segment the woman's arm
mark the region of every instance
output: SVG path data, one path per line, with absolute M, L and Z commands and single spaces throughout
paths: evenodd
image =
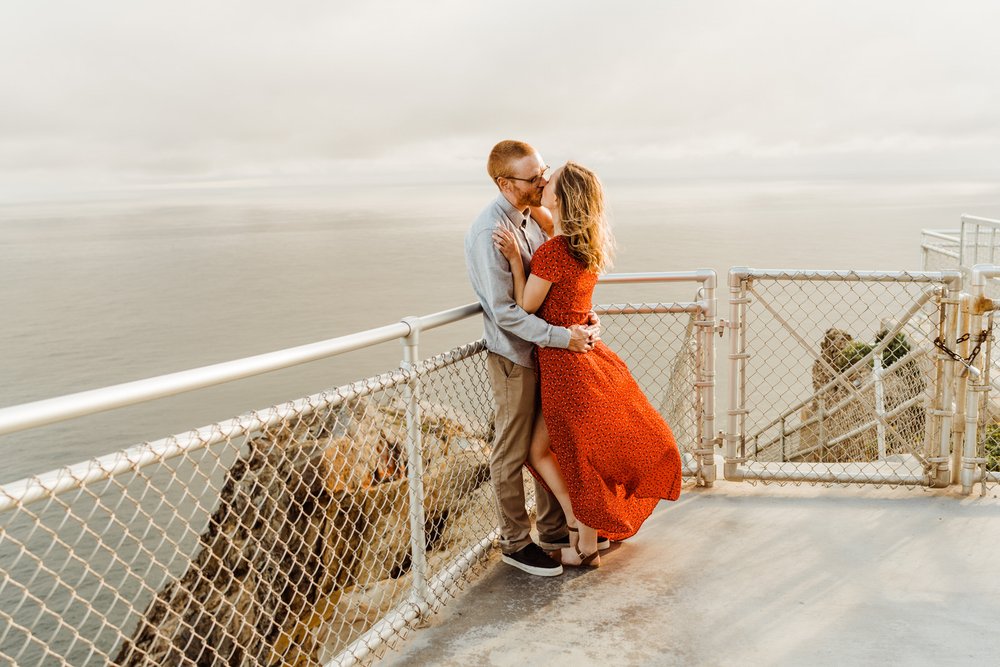
M 523 300 L 517 303 L 528 313 L 535 313 L 540 307 L 551 287 L 552 283 L 532 274 L 527 279 L 523 292 Z
M 530 212 L 531 216 L 550 239 L 554 234 L 554 223 L 552 213 L 545 207 L 540 206 L 536 207 L 530 207 Z
M 533 275 L 526 277 L 520 250 L 513 232 L 505 228 L 497 228 L 493 235 L 495 246 L 508 261 L 510 265 L 513 282 L 515 302 L 528 313 L 535 313 L 543 302 L 550 288 L 552 283 Z

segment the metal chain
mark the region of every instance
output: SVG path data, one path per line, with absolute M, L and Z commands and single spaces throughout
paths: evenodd
M 936 337 L 933 342 L 934 345 L 954 360 L 962 363 L 967 366 L 971 366 L 981 349 L 983 342 L 991 336 L 992 332 L 992 324 L 981 332 L 976 338 L 976 344 L 972 350 L 968 358 L 964 358 L 946 346 L 940 336 Z M 970 339 L 970 333 L 966 333 L 956 339 L 956 346 Z

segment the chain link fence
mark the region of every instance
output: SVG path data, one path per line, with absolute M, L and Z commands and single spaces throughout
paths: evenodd
M 628 304 L 599 307 L 597 311 L 601 318 L 603 340 L 624 360 L 646 395 L 670 426 L 682 455 L 684 477 L 698 477 L 702 460 L 700 456 L 702 420 L 705 410 L 703 392 L 699 382 L 699 366 L 704 346 L 702 339 L 704 332 L 698 324 L 704 316 L 697 304 Z
M 482 341 L 372 378 L 0 487 L 3 529 L 0 533 L 0 662 L 21 665 L 312 665 L 365 663 L 384 653 L 418 620 L 457 593 L 481 569 L 497 537 L 495 507 L 488 479 L 493 407 Z M 696 452 L 703 404 L 698 378 L 697 309 L 642 305 L 601 308 L 604 340 L 626 361 L 653 404 L 660 407 L 685 452 Z M 697 458 L 686 454 L 686 474 L 698 475 Z
M 947 469 L 948 453 L 950 394 L 945 395 L 947 366 L 932 342 L 939 337 L 946 342 L 954 320 L 958 275 L 941 273 L 761 272 L 735 270 L 731 275 L 731 404 L 726 478 L 781 482 L 939 484 L 939 469 Z
M 322 664 L 422 587 L 426 603 L 441 601 L 458 587 L 484 553 L 496 519 L 487 486 L 491 407 L 479 343 L 392 373 L 135 448 L 34 481 L 4 487 L 5 527 L 0 545 L 4 559 L 1 655 L 17 664 L 110 664 L 121 665 Z M 414 517 L 423 546 L 424 562 L 413 563 Z M 446 570 L 455 561 L 465 566 L 460 577 Z M 420 455 L 407 445 L 417 435 Z M 423 489 L 414 495 L 413 474 Z

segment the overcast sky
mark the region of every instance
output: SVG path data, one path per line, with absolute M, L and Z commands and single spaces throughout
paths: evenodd
M 621 178 L 864 179 L 995 182 L 1000 174 L 1000 1 L 651 0 L 622 3 L 573 1 L 318 1 L 2 0 L 0 12 L 0 201 L 93 189 L 248 183 L 324 182 L 345 179 L 482 179 L 484 156 L 496 139 L 514 137 L 529 139 L 551 162 L 570 157 L 595 162 Z

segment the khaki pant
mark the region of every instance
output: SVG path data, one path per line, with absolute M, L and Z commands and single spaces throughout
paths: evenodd
M 492 386 L 496 408 L 495 435 L 490 461 L 491 482 L 495 493 L 501 536 L 500 544 L 503 553 L 512 553 L 531 543 L 529 515 L 526 509 L 522 468 L 529 453 L 532 430 L 536 414 L 540 413 L 539 391 L 536 371 L 516 364 L 505 357 L 489 352 L 487 358 L 487 366 Z M 556 498 L 535 479 L 537 519 L 536 523 L 540 541 L 551 542 L 567 533 L 565 519 Z

